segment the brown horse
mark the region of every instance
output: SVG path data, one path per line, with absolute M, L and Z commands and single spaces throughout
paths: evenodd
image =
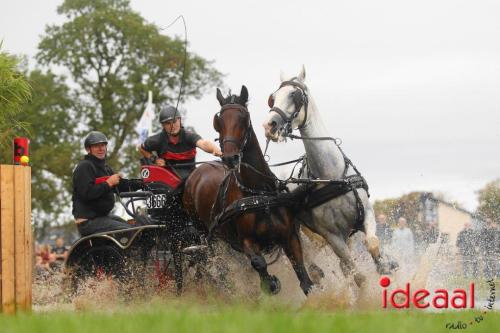
M 228 207 L 234 207 L 235 203 L 242 203 L 241 199 L 257 202 L 265 195 L 269 197 L 278 193 L 275 178 L 265 161 L 250 120 L 250 115 L 246 107 L 248 96 L 247 88 L 242 86 L 240 96 L 230 95 L 225 99 L 217 88 L 217 98 L 221 106 L 220 112 L 214 116 L 213 125 L 219 136 L 224 163 L 209 163 L 203 164 L 193 171 L 186 182 L 183 197 L 183 204 L 188 213 L 201 221 L 208 230 L 214 230 L 218 236 L 228 243 L 235 249 L 246 254 L 250 260 L 253 268 L 259 273 L 262 290 L 275 294 L 280 291 L 280 283 L 278 278 L 269 274 L 267 270 L 267 264 L 261 253 L 278 245 L 283 248 L 295 271 L 303 291 L 307 295 L 313 285 L 304 266 L 301 244 L 298 234 L 298 226 L 294 224 L 291 209 L 284 207 L 265 208 L 257 211 L 240 212 L 224 220 Z

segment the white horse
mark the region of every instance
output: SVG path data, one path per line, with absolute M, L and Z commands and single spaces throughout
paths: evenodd
M 347 243 L 349 236 L 356 231 L 363 231 L 365 235 L 364 242 L 376 265 L 379 274 L 388 274 L 394 263 L 390 264 L 381 258 L 379 247 L 379 241 L 375 234 L 376 226 L 374 211 L 369 201 L 366 183 L 333 139 L 326 139 L 329 135 L 320 116 L 318 109 L 305 84 L 305 70 L 303 66 L 298 76 L 292 78 L 288 78 L 281 74 L 281 85 L 269 98 L 271 110 L 268 117 L 264 123 L 266 137 L 275 142 L 282 142 L 285 138 L 290 136 L 293 129 L 299 129 L 306 152 L 308 173 L 311 177 L 324 180 L 355 180 L 356 185 L 344 191 L 345 193 L 321 204 L 321 198 L 325 193 L 316 196 L 318 205 L 302 212 L 297 218 L 309 228 L 323 237 L 329 244 L 340 259 L 342 271 L 346 277 L 352 274 L 357 285 L 361 286 L 365 278 L 356 268 Z M 315 187 L 318 189 L 327 185 L 320 183 Z M 315 140 L 310 138 L 321 138 Z

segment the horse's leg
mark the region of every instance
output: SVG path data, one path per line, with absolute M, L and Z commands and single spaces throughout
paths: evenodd
M 267 268 L 267 264 L 264 258 L 260 253 L 260 250 L 257 244 L 252 240 L 250 239 L 243 239 L 243 248 L 244 252 L 249 258 L 251 262 L 252 267 L 258 272 L 261 282 L 261 287 L 264 291 L 273 295 L 279 293 L 281 289 L 281 285 L 279 280 L 276 276 L 268 274 Z
M 292 232 L 287 241 L 284 245 L 284 249 L 286 254 L 289 259 L 296 274 L 300 282 L 300 286 L 303 291 L 305 295 L 308 295 L 313 285 L 313 284 L 304 266 L 302 251 L 300 240 L 296 232 Z
M 328 242 L 337 256 L 339 257 L 340 261 L 340 266 L 345 276 L 349 276 L 352 274 L 357 285 L 360 288 L 366 279 L 364 275 L 357 270 L 346 242 L 342 236 L 329 232 L 323 232 L 322 234 Z
M 374 212 L 371 205 L 367 204 L 365 210 L 365 217 L 364 224 L 366 237 L 365 238 L 365 244 L 376 265 L 377 271 L 380 274 L 391 274 L 391 272 L 398 268 L 398 264 L 394 261 L 390 260 L 385 260 L 382 256 L 380 250 L 380 245 L 379 240 L 375 233 L 376 229 L 376 224 Z
M 290 226 L 289 234 L 285 235 L 286 239 L 283 243 L 283 248 L 286 254 L 290 261 L 299 281 L 300 281 L 300 286 L 306 296 L 308 294 L 313 285 L 313 284 L 304 265 L 304 261 L 301 241 L 298 233 L 300 229 L 294 225 L 291 217 L 286 211 L 282 211 L 283 215 L 282 217 L 284 225 Z
M 295 219 L 296 222 L 301 224 L 299 239 L 301 240 L 301 244 L 306 243 L 306 249 L 308 244 L 311 249 L 317 249 L 328 244 L 325 242 L 327 241 L 318 234 L 312 231 L 303 221 L 304 220 L 297 217 Z M 307 270 L 314 284 L 319 285 L 321 280 L 325 277 L 324 271 L 316 264 L 314 259 L 311 255 L 309 251 L 305 251 L 303 246 L 302 251 L 304 259 L 305 264 L 310 263 Z

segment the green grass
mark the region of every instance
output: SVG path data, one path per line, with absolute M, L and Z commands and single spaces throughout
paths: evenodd
M 49 332 L 53 333 L 84 332 L 88 333 L 97 332 L 113 333 L 167 332 L 234 332 L 243 333 L 284 332 L 288 333 L 297 332 L 305 333 L 324 332 L 392 332 L 440 332 L 453 331 L 445 328 L 446 322 L 470 322 L 479 312 L 463 312 L 429 313 L 417 311 L 337 312 L 328 312 L 313 310 L 292 310 L 277 306 L 267 305 L 244 306 L 238 305 L 217 305 L 159 304 L 153 303 L 148 305 L 141 305 L 137 311 L 129 307 L 110 311 L 54 312 L 27 314 L 19 314 L 15 316 L 0 315 L 0 332 Z M 475 332 L 496 332 L 500 326 L 500 313 L 489 312 L 483 315 L 484 320 L 460 331 Z

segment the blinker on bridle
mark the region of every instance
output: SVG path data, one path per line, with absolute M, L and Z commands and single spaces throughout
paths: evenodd
M 273 93 L 269 97 L 268 104 L 270 108 L 269 112 L 273 111 L 280 115 L 285 123 L 284 129 L 286 134 L 290 134 L 293 130 L 291 124 L 295 118 L 297 118 L 299 114 L 302 107 L 304 106 L 305 110 L 305 114 L 302 123 L 298 127 L 299 130 L 303 128 L 307 120 L 308 108 L 308 101 L 307 90 L 306 86 L 299 82 L 295 81 L 296 77 L 292 78 L 292 79 L 282 82 L 279 88 Z M 301 95 L 299 99 L 293 98 L 295 109 L 291 116 L 289 118 L 284 111 L 274 105 L 274 99 L 273 94 L 285 86 L 292 86 L 298 89 Z
M 232 99 L 231 104 L 227 104 L 221 107 L 221 109 L 217 115 L 216 113 L 216 117 L 220 120 L 222 115 L 226 110 L 231 109 L 237 109 L 244 115 L 248 116 L 248 123 L 243 140 L 241 141 L 237 138 L 229 136 L 225 138 L 219 142 L 222 152 L 224 152 L 224 144 L 228 142 L 235 144 L 239 149 L 240 161 L 241 161 L 243 153 L 249 138 L 250 129 L 252 128 L 250 117 L 247 108 L 239 104 L 234 104 L 234 100 Z

